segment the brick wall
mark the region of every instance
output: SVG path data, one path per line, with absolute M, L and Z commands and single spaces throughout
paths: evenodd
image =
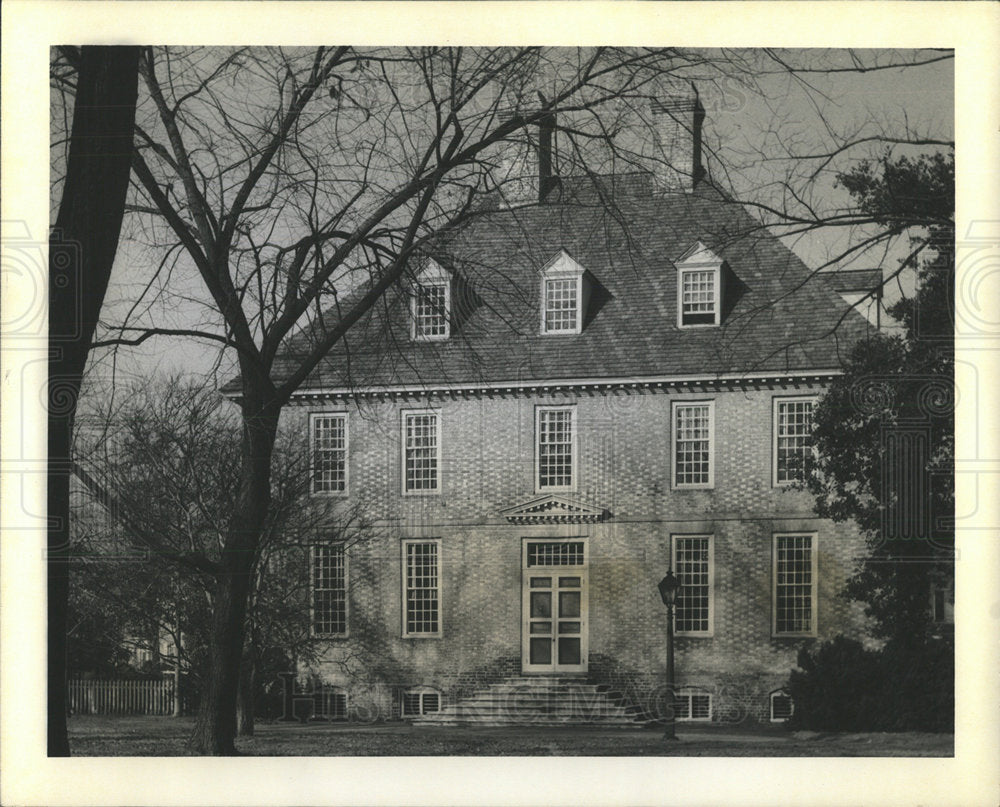
M 349 411 L 350 457 L 348 502 L 362 501 L 381 520 L 377 537 L 349 549 L 350 639 L 325 641 L 324 659 L 312 673 L 363 695 L 381 716 L 398 716 L 398 690 L 413 685 L 431 685 L 453 698 L 518 672 L 521 649 L 522 538 L 583 537 L 588 550 L 590 677 L 651 706 L 661 697 L 665 655 L 665 611 L 655 587 L 668 565 L 671 534 L 714 534 L 714 629 L 712 637 L 677 637 L 677 683 L 711 691 L 716 720 L 766 719 L 767 695 L 785 681 L 800 647 L 816 639 L 772 638 L 772 534 L 780 531 L 816 532 L 818 560 L 818 639 L 863 633 L 861 610 L 837 596 L 862 545 L 853 527 L 816 519 L 807 493 L 772 486 L 772 401 L 775 396 L 808 394 L 820 390 L 746 387 L 681 393 L 649 392 L 496 396 L 291 408 L 285 428 L 304 429 L 309 411 Z M 577 409 L 578 482 L 574 491 L 558 494 L 607 511 L 603 523 L 520 526 L 508 523 L 498 511 L 539 496 L 534 484 L 535 406 L 573 403 Z M 402 638 L 401 539 L 441 538 L 441 638 Z M 714 489 L 674 490 L 671 486 L 670 451 L 671 401 L 712 399 L 715 403 Z M 441 494 L 415 497 L 401 495 L 400 411 L 430 407 L 440 410 L 442 425 Z

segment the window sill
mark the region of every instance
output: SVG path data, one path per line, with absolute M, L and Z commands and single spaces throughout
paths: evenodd
M 414 640 L 437 639 L 443 638 L 442 633 L 426 634 L 402 634 L 400 638 L 404 640 Z

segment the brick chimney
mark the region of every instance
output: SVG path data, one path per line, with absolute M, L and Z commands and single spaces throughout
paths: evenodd
M 504 144 L 504 153 L 498 160 L 500 180 L 502 184 L 501 203 L 507 206 L 543 202 L 552 190 L 559 185 L 559 178 L 556 173 L 553 159 L 556 123 L 555 112 L 542 117 L 535 123 Z
M 538 202 L 543 202 L 548 194 L 558 183 L 558 176 L 554 175 L 552 157 L 554 132 L 556 124 L 556 117 L 553 113 L 545 116 L 539 121 L 538 172 Z
M 693 84 L 685 89 L 672 93 L 662 100 L 654 101 L 650 106 L 650 115 L 655 130 L 654 183 L 659 192 L 691 192 L 705 174 L 701 159 L 701 134 L 705 112 Z

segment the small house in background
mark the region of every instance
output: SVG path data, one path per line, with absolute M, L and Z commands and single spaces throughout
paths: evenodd
M 822 276 L 847 304 L 863 316 L 877 329 L 881 327 L 881 319 L 883 287 L 882 269 L 870 269 L 868 270 L 844 270 L 823 272 Z
M 849 305 L 872 278 L 819 277 L 707 177 L 701 159 L 702 108 L 694 93 L 654 108 L 662 159 L 650 173 L 557 176 L 552 154 L 542 153 L 537 181 L 517 183 L 517 199 L 486 199 L 467 225 L 420 256 L 409 283 L 371 311 L 300 387 L 284 423 L 312 435 L 312 495 L 366 503 L 381 524 L 380 538 L 345 548 L 319 541 L 310 556 L 312 629 L 323 658 L 301 674 L 335 695 L 334 712 L 359 719 L 400 717 L 442 723 L 641 722 L 671 706 L 680 721 L 785 720 L 795 707 L 782 689 L 800 648 L 838 634 L 864 636 L 862 610 L 838 596 L 864 545 L 854 527 L 816 518 L 810 495 L 797 487 L 812 457 L 811 412 L 851 346 L 874 326 Z M 673 704 L 665 703 L 666 614 L 656 586 L 669 568 L 681 581 L 675 612 L 676 688 Z M 542 149 L 558 141 L 558 122 L 548 122 Z

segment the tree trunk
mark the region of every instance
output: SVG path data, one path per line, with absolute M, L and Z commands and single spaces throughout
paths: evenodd
M 55 226 L 49 237 L 49 352 L 48 424 L 47 649 L 47 745 L 49 756 L 68 756 L 67 714 L 67 620 L 69 581 L 69 468 L 73 423 L 84 367 L 117 250 L 131 165 L 137 88 L 139 47 L 85 47 L 81 50 L 65 183 Z
M 239 493 L 220 562 L 221 568 L 217 582 L 210 639 L 208 666 L 197 720 L 190 744 L 197 753 L 221 756 L 236 755 L 237 703 L 246 627 L 247 608 L 259 541 L 270 502 L 270 464 L 274 446 L 280 407 L 264 403 L 262 396 L 247 397 L 242 404 L 244 424 L 242 468 Z
M 241 668 L 238 705 L 238 726 L 237 731 L 239 737 L 253 737 L 255 730 L 255 689 L 256 670 L 255 655 L 253 649 L 249 648 Z

